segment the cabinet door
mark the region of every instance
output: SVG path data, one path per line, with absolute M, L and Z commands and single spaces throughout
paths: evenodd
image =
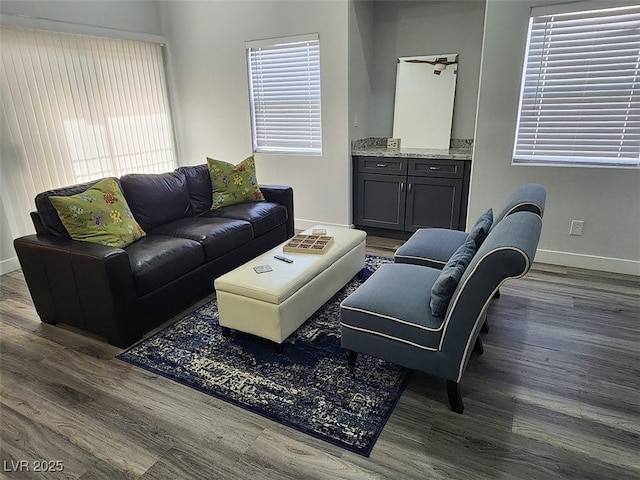
M 357 190 L 357 213 L 356 224 L 364 226 L 383 228 L 404 231 L 406 186 L 406 177 L 402 175 L 384 175 L 366 174 L 360 173 L 358 177 Z
M 461 204 L 461 198 L 462 180 L 442 178 L 420 177 L 408 177 L 407 198 L 405 230 L 412 232 L 420 228 L 426 227 L 458 229 Z

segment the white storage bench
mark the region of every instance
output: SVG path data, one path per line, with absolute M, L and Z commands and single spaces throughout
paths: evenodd
M 232 329 L 252 334 L 280 344 L 364 267 L 366 232 L 354 229 L 318 225 L 302 233 L 311 234 L 314 229 L 326 229 L 326 235 L 333 236 L 333 242 L 324 254 L 297 253 L 283 252 L 283 244 L 274 248 L 239 267 L 217 278 L 214 283 L 219 314 L 219 322 L 225 335 Z M 273 270 L 265 273 L 256 273 L 254 266 L 270 265 Z M 282 255 L 293 260 L 290 264 L 276 259 L 274 255 Z

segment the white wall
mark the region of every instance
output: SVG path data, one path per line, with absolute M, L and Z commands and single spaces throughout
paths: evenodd
M 374 1 L 374 40 L 375 66 L 372 78 L 371 131 L 369 136 L 392 136 L 397 57 L 408 56 L 459 53 L 458 74 L 452 130 L 452 138 L 473 138 L 474 133 L 485 2 L 480 0 L 465 1 Z
M 84 33 L 91 30 L 91 26 L 146 34 L 161 35 L 160 17 L 157 2 L 141 0 L 123 0 L 116 2 L 105 0 L 66 1 L 49 0 L 43 1 L 23 1 L 1 0 L 0 5 L 0 22 L 12 24 L 7 15 L 29 17 L 20 19 L 22 24 L 30 24 L 35 28 L 49 28 L 59 31 L 76 31 Z M 13 236 L 5 209 L 8 202 L 1 202 L 4 192 L 0 192 L 0 275 L 20 267 L 12 244 Z M 42 22 L 38 19 L 54 20 L 56 22 Z M 69 26 L 59 22 L 68 22 Z
M 364 1 L 357 0 L 349 2 L 349 105 L 350 139 L 354 140 L 371 136 L 371 112 L 370 108 L 372 95 L 372 82 L 375 76 L 374 72 L 375 64 L 374 39 L 375 34 L 374 27 L 374 3 L 368 0 Z
M 518 185 L 529 182 L 541 183 L 546 186 L 548 193 L 542 233 L 536 261 L 640 275 L 640 172 L 636 169 L 510 166 L 515 129 L 521 73 L 530 7 L 544 2 L 489 0 L 487 4 L 474 155 L 473 159 L 468 221 L 470 225 L 486 208 L 499 206 L 507 195 Z M 568 236 L 571 219 L 585 220 L 583 236 Z
M 15 251 L 13 247 L 11 231 L 7 216 L 5 213 L 2 197 L 0 195 L 0 275 L 20 268 Z
M 79 25 L 84 25 L 109 28 L 140 33 L 161 34 L 159 12 L 156 1 L 150 0 L 82 0 L 1 0 L 0 5 L 0 12 L 4 14 L 19 15 L 39 19 L 46 19 L 72 23 Z
M 252 153 L 250 114 L 245 47 L 244 41 L 317 32 L 320 39 L 323 147 L 323 156 L 256 154 L 258 182 L 291 185 L 294 191 L 296 229 L 319 223 L 349 225 L 351 221 L 350 160 L 348 109 L 348 1 L 265 1 L 202 1 L 160 2 L 164 35 L 167 39 L 171 92 L 175 113 L 180 163 L 186 165 L 205 163 L 207 156 L 236 163 Z
M 391 56 L 386 75 L 395 83 L 395 56 L 416 54 L 415 47 L 425 45 L 424 30 L 435 29 L 433 48 L 454 47 L 462 55 L 456 100 L 474 95 L 474 85 L 462 86 L 462 79 L 471 81 L 473 75 L 463 76 L 462 69 L 471 73 L 473 65 L 463 66 L 463 46 L 451 43 L 461 38 L 474 45 L 476 29 L 462 10 L 484 9 L 484 2 L 387 2 L 417 8 L 404 11 L 399 26 L 381 24 L 381 11 L 374 1 L 376 46 L 372 51 L 371 11 L 343 1 L 253 2 L 159 2 L 143 1 L 69 1 L 19 2 L 2 0 L 0 12 L 35 16 L 168 36 L 173 101 L 177 111 L 179 151 L 182 164 L 201 164 L 207 155 L 236 161 L 250 154 L 251 148 L 244 40 L 310 32 L 320 33 L 321 43 L 324 144 L 322 157 L 264 156 L 257 157 L 258 179 L 264 183 L 282 183 L 294 186 L 298 227 L 317 221 L 348 225 L 351 221 L 349 130 L 354 136 L 347 105 L 352 101 L 352 113 L 367 103 L 365 97 L 351 99 L 362 75 L 381 82 L 364 87 L 374 89 L 389 84 L 381 69 L 371 74 L 372 61 Z M 640 171 L 634 170 L 510 166 L 521 70 L 530 2 L 516 0 L 488 0 L 475 135 L 467 133 L 471 116 L 453 119 L 457 138 L 476 137 L 469 207 L 469 223 L 489 207 L 497 207 L 516 186 L 528 182 L 540 182 L 549 189 L 538 261 L 640 275 Z M 361 119 L 363 127 L 372 129 L 360 136 L 387 136 L 392 132 L 393 88 L 387 108 Z M 0 273 L 4 273 L 15 260 L 4 208 L 0 208 Z M 570 219 L 585 220 L 584 236 L 568 236 Z M 360 48 L 359 68 L 349 71 L 347 56 Z M 387 37 L 392 45 L 380 45 L 380 28 L 395 32 Z M 359 39 L 349 38 L 355 21 L 361 30 Z M 388 91 L 374 91 L 375 96 L 388 97 Z M 397 50 L 406 41 L 413 49 Z M 383 127 L 370 126 L 366 123 L 383 122 Z M 467 5 L 461 10 L 454 7 L 459 3 Z

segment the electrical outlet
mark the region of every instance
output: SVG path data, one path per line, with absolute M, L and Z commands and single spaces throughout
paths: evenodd
M 387 138 L 387 148 L 390 149 L 399 149 L 400 147 L 400 139 L 398 138 Z
M 571 235 L 577 236 L 581 236 L 583 232 L 584 222 L 585 221 L 579 220 L 572 220 L 571 222 L 569 235 L 570 234 Z

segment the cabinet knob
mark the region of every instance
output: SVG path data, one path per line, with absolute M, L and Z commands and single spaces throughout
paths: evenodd
M 440 167 L 435 166 L 431 166 L 430 165 L 429 170 L 436 171 L 440 170 L 442 168 Z
M 387 164 L 378 163 L 377 166 L 377 167 L 382 168 L 383 168 L 387 167 Z

